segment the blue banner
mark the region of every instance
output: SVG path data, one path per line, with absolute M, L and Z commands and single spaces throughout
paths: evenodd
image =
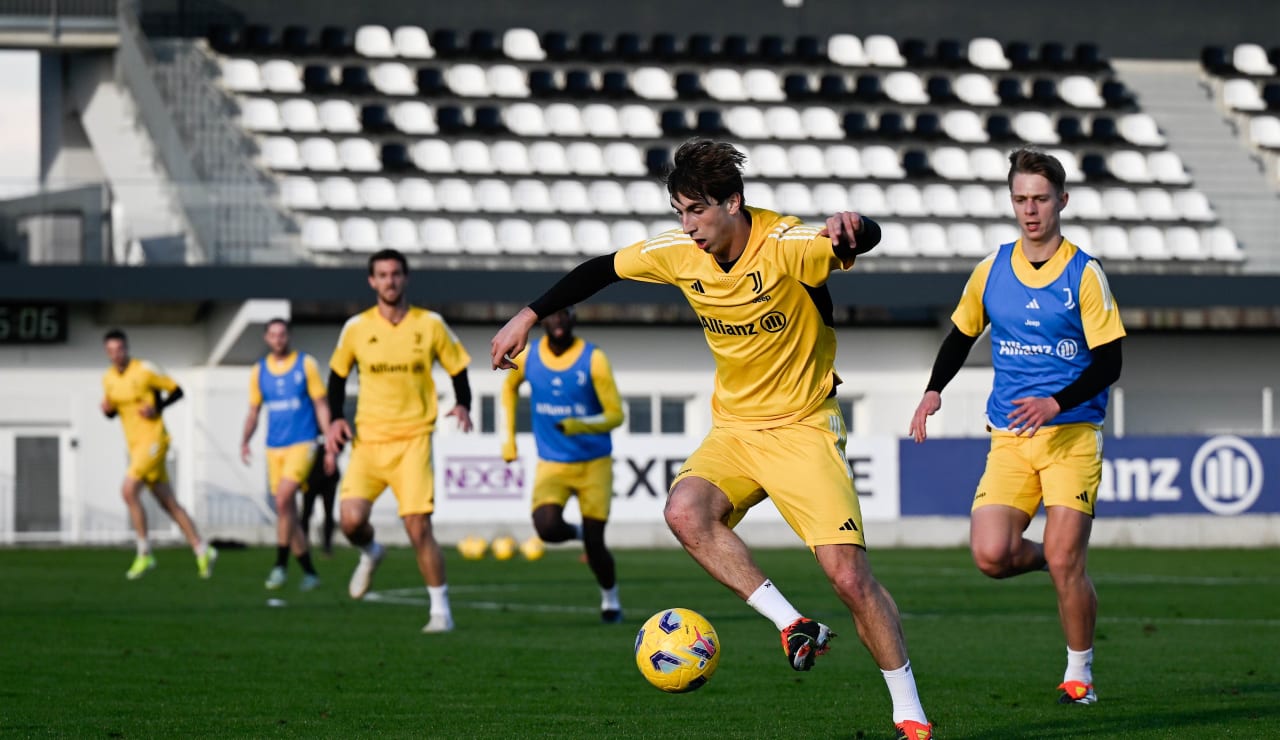
M 1166 514 L 1211 514 L 1223 516 L 1280 512 L 1280 438 L 1247 438 L 1223 435 L 1212 437 L 1148 437 L 1105 440 L 1102 478 L 1096 511 L 1099 517 L 1136 517 Z M 900 507 L 902 516 L 967 516 L 989 451 L 989 439 L 931 439 L 920 445 L 906 438 L 900 442 Z

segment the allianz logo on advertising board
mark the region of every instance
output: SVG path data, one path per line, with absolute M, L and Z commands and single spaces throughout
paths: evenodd
M 449 456 L 444 459 L 443 470 L 443 487 L 445 496 L 452 499 L 518 500 L 523 498 L 525 487 L 525 469 L 518 465 L 507 465 L 500 456 Z
M 1228 516 L 1246 512 L 1257 500 L 1263 490 L 1264 474 L 1261 458 L 1252 445 L 1237 436 L 1223 435 L 1208 439 L 1200 446 L 1191 460 L 1187 480 L 1196 498 L 1208 512 Z M 1102 478 L 1098 496 L 1099 501 L 1126 502 L 1175 502 L 1183 499 L 1184 492 L 1180 483 L 1183 460 L 1177 457 L 1106 458 L 1102 465 Z

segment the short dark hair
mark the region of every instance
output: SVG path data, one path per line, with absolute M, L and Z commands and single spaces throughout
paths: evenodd
M 113 340 L 118 340 L 126 344 L 128 343 L 125 332 L 117 328 L 113 328 L 106 332 L 103 337 L 103 343 Z
M 368 270 L 370 275 L 374 275 L 374 266 L 376 262 L 387 260 L 394 260 L 399 263 L 403 272 L 407 276 L 409 273 L 409 268 L 407 260 L 404 254 L 395 249 L 385 248 L 376 252 L 369 257 L 368 264 Z
M 693 200 L 723 202 L 735 193 L 743 196 L 742 166 L 746 156 L 727 142 L 719 142 L 703 139 L 692 139 L 681 145 L 674 154 L 674 164 L 663 178 L 670 196 L 682 195 Z
M 1008 175 L 1008 184 L 1011 189 L 1015 174 L 1033 174 L 1043 176 L 1055 189 L 1059 195 L 1065 192 L 1065 183 L 1066 177 L 1064 167 L 1056 157 L 1041 151 L 1025 147 L 1014 151 L 1009 155 L 1010 169 Z
M 286 319 L 279 317 L 275 317 L 266 322 L 264 329 L 268 329 L 275 324 L 281 324 L 286 330 L 290 330 L 290 324 Z

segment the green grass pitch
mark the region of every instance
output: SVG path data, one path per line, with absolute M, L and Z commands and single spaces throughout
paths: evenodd
M 265 549 L 223 552 L 212 581 L 199 581 L 189 551 L 159 550 L 159 567 L 135 583 L 122 577 L 133 553 L 122 550 L 0 549 L 0 736 L 75 737 L 756 738 L 891 738 L 890 707 L 884 683 L 810 555 L 800 548 L 757 552 L 761 565 L 800 610 L 831 625 L 841 635 L 809 674 L 788 669 L 774 627 L 703 573 L 682 551 L 618 551 L 626 624 L 603 625 L 598 622 L 598 591 L 574 549 L 554 549 L 541 561 L 464 561 L 448 552 L 456 632 L 423 636 L 427 601 L 409 551 L 391 549 L 374 583 L 374 600 L 353 603 L 344 592 L 356 555 L 349 548 L 317 563 L 325 584 L 315 593 L 299 593 L 296 563 L 285 590 L 268 594 L 262 585 L 273 555 Z M 1280 738 L 1280 554 L 1274 550 L 1156 551 L 1098 549 L 1090 561 L 1101 604 L 1094 674 L 1101 702 L 1091 707 L 1059 706 L 1054 702 L 1066 656 L 1050 580 L 1039 573 L 999 582 L 983 578 L 960 550 L 882 550 L 871 553 L 874 569 L 898 601 L 922 698 L 939 738 Z M 722 661 L 710 683 L 689 695 L 665 695 L 642 681 L 632 655 L 635 630 L 648 615 L 669 605 L 693 608 L 710 618 L 722 640 Z

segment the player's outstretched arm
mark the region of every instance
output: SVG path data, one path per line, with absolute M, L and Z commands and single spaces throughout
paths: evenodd
M 537 314 L 530 308 L 526 306 L 503 326 L 491 341 L 491 360 L 493 369 L 514 369 L 518 366 L 512 360 L 526 348 L 529 333 L 539 320 Z
M 260 414 L 260 405 L 251 404 L 244 425 L 242 434 L 241 455 L 242 462 L 247 466 L 251 458 L 250 441 L 257 427 Z
M 909 428 L 909 434 L 918 444 L 927 438 L 926 429 L 927 418 L 937 412 L 941 406 L 941 392 L 960 370 L 977 338 L 969 336 L 953 325 L 951 332 L 947 335 L 939 349 L 925 393 L 912 418 Z

